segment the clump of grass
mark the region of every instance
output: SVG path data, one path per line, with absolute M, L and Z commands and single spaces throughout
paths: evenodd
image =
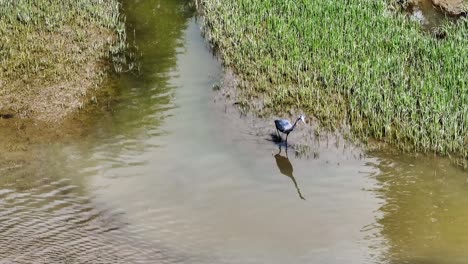
M 122 55 L 126 48 L 126 37 L 124 24 L 120 12 L 120 3 L 116 0 L 103 1 L 85 0 L 69 0 L 59 1 L 37 0 L 1 0 L 0 5 L 0 73 L 0 113 L 10 113 L 23 117 L 33 117 L 46 120 L 59 120 L 70 112 L 83 106 L 87 94 L 91 93 L 101 82 L 111 66 L 108 62 L 112 60 L 115 71 L 124 70 L 126 61 Z
M 392 11 L 394 0 L 307 1 L 287 0 L 237 0 L 229 1 L 203 0 L 201 5 L 204 14 L 208 37 L 217 49 L 227 66 L 233 67 L 243 80 L 242 94 L 249 99 L 258 98 L 261 94 L 268 109 L 279 112 L 293 107 L 302 109 L 316 116 L 325 127 L 333 129 L 341 127 L 343 123 L 350 125 L 353 134 L 364 140 L 372 138 L 393 144 L 404 150 L 429 151 L 444 154 L 454 154 L 468 157 L 468 44 L 468 20 L 464 18 L 441 27 L 446 34 L 444 39 L 439 39 L 421 30 L 419 24 L 406 18 L 402 13 Z

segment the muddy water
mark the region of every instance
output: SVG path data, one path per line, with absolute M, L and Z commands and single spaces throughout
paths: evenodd
M 0 165 L 0 263 L 465 263 L 468 258 L 468 225 L 468 198 L 467 172 L 446 160 L 430 157 L 417 157 L 379 153 L 369 155 L 333 136 L 316 137 L 310 126 L 300 126 L 289 137 L 289 149 L 274 142 L 272 120 L 260 120 L 243 115 L 220 99 L 222 91 L 213 91 L 213 85 L 223 77 L 221 65 L 211 54 L 200 33 L 199 25 L 184 1 L 170 0 L 153 1 L 142 0 L 124 2 L 129 31 L 140 48 L 141 57 L 141 75 L 120 76 L 116 102 L 110 110 L 98 115 L 87 125 L 85 135 L 80 139 L 33 146 L 25 153 L 2 153 L 3 160 Z

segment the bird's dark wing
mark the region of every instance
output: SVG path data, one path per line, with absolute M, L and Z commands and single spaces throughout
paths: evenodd
M 277 119 L 279 120 L 275 120 L 275 124 L 276 128 L 282 132 L 285 132 L 283 131 L 287 130 L 292 127 L 291 123 L 287 120 L 281 119 Z

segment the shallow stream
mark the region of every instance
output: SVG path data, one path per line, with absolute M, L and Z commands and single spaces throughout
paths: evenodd
M 141 54 L 141 75 L 128 74 L 117 79 L 118 91 L 113 108 L 94 117 L 80 139 L 32 146 L 24 163 L 0 163 L 0 263 L 314 263 L 466 263 L 468 258 L 468 175 L 466 171 L 441 158 L 380 153 L 370 155 L 336 137 L 316 137 L 309 126 L 300 126 L 290 135 L 288 151 L 272 140 L 273 122 L 246 117 L 222 100 L 213 87 L 223 76 L 221 64 L 212 54 L 203 38 L 193 11 L 182 0 L 135 0 L 123 2 L 128 28 Z

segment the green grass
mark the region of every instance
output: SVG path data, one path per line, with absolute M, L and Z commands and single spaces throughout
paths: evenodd
M 265 109 L 283 113 L 291 108 L 301 109 L 315 116 L 327 128 L 336 129 L 348 124 L 354 135 L 364 140 L 371 138 L 393 144 L 404 150 L 430 152 L 468 156 L 468 19 L 461 19 L 455 24 L 445 24 L 437 31 L 446 33 L 444 40 L 422 30 L 418 24 L 409 20 L 403 13 L 396 11 L 390 1 L 378 0 L 319 1 L 315 0 L 236 0 L 230 1 L 204 0 L 200 2 L 204 13 L 208 37 L 218 50 L 226 65 L 235 69 L 242 80 L 241 92 L 246 100 L 260 98 L 264 101 Z
M 110 68 L 112 61 L 115 71 L 122 71 L 126 62 L 124 55 L 126 44 L 125 26 L 120 15 L 120 4 L 118 0 L 99 1 L 93 0 L 66 0 L 60 1 L 38 0 L 0 0 L 0 68 L 0 112 L 13 112 L 24 117 L 34 117 L 38 103 L 48 104 L 45 90 L 53 88 L 64 92 L 64 102 L 54 102 L 58 104 L 69 104 L 66 98 L 74 98 L 84 95 L 89 88 L 98 86 L 103 77 Z M 56 90 L 51 90 L 49 94 L 56 94 Z M 81 90 L 76 87 L 86 87 Z

